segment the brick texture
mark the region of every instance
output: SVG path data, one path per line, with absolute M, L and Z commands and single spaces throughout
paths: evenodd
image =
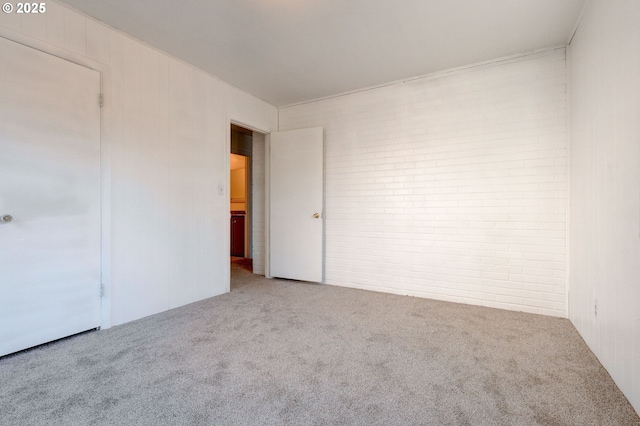
M 279 130 L 319 126 L 324 127 L 325 149 L 326 284 L 337 285 L 566 317 L 565 252 L 566 248 L 567 104 L 565 49 L 559 49 L 511 60 L 431 76 L 411 84 L 401 83 L 280 109 Z
M 253 273 L 262 275 L 265 275 L 265 135 L 258 132 L 253 132 L 252 155 L 252 222 L 252 245 Z

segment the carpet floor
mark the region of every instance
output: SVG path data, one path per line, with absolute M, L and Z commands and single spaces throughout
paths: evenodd
M 568 320 L 472 306 L 284 280 L 265 280 L 232 263 L 232 292 L 106 330 L 82 334 L 0 359 L 0 425 L 323 425 L 640 425 L 640 419 Z

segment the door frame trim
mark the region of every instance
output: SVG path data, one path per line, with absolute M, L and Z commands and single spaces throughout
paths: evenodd
M 100 219 L 101 227 L 101 252 L 100 281 L 103 286 L 103 294 L 100 298 L 101 314 L 100 329 L 106 329 L 112 327 L 112 315 L 111 296 L 112 292 L 111 279 L 112 218 L 111 213 L 111 172 L 112 168 L 111 143 L 110 132 L 106 129 L 113 128 L 114 112 L 112 102 L 111 67 L 105 64 L 67 50 L 17 32 L 4 27 L 0 27 L 0 37 L 8 40 L 76 64 L 98 72 L 100 76 L 100 91 L 106 100 L 100 110 L 100 189 L 101 215 Z

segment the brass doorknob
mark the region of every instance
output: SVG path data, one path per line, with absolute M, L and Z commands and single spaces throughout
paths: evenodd
M 314 213 L 313 216 L 313 218 L 320 218 L 320 213 Z

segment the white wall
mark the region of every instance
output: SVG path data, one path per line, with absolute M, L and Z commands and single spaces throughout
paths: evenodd
M 279 130 L 321 126 L 325 128 L 326 214 L 326 282 L 332 284 L 559 316 L 566 316 L 565 258 L 567 113 L 565 51 L 561 49 L 509 61 L 436 75 L 416 84 L 398 84 L 280 109 Z
M 46 13 L 41 15 L 0 14 L 0 34 L 50 52 L 103 64 L 103 85 L 105 97 L 102 121 L 105 164 L 110 167 L 105 174 L 110 192 L 103 198 L 112 205 L 103 218 L 108 232 L 103 236 L 112 249 L 106 254 L 103 275 L 107 291 L 102 305 L 109 311 L 104 315 L 103 327 L 119 324 L 228 291 L 229 287 L 229 172 L 229 116 L 240 117 L 245 124 L 270 132 L 277 126 L 277 109 L 184 63 L 54 2 L 48 1 Z M 225 187 L 224 195 L 217 194 L 219 184 Z
M 570 319 L 637 411 L 640 412 L 640 2 L 636 0 L 594 0 L 588 4 L 569 49 L 571 122 L 570 175 Z
M 252 155 L 252 239 L 252 251 L 251 256 L 253 260 L 253 270 L 254 274 L 265 275 L 265 135 L 258 132 L 253 132 Z

